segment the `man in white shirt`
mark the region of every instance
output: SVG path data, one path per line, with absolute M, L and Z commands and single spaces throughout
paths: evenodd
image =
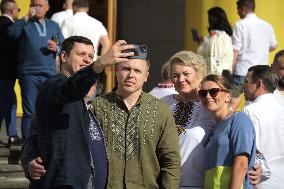
M 72 6 L 73 0 L 65 0 L 64 4 L 63 5 L 64 11 L 61 11 L 56 13 L 52 15 L 51 20 L 55 21 L 60 27 L 61 28 L 62 28 L 62 24 L 64 20 L 73 16 L 73 11 Z
M 249 116 L 252 121 L 255 128 L 256 134 L 256 145 L 258 150 L 263 153 L 266 159 L 271 170 L 271 178 L 264 182 L 260 183 L 258 188 L 263 189 L 273 188 L 277 189 L 282 187 L 282 183 L 284 179 L 284 116 L 284 106 L 279 103 L 273 94 L 273 92 L 276 88 L 277 84 L 277 76 L 270 66 L 266 65 L 257 65 L 248 69 L 248 72 L 245 78 L 244 89 L 245 99 L 253 102 L 250 105 L 246 106 L 243 111 Z
M 110 47 L 111 44 L 108 35 L 107 31 L 103 24 L 101 22 L 90 16 L 86 13 L 89 11 L 89 4 L 88 0 L 74 0 L 73 5 L 74 16 L 65 20 L 62 25 L 62 32 L 65 38 L 76 35 L 83 36 L 89 38 L 92 42 L 94 46 L 95 51 L 95 55 L 94 60 L 96 60 L 98 51 L 98 46 L 100 45 L 102 46 L 101 50 L 101 54 L 105 53 Z
M 271 25 L 265 21 L 257 17 L 254 12 L 255 6 L 255 0 L 238 0 L 237 5 L 238 13 L 241 19 L 235 25 L 233 31 L 233 38 L 234 59 L 232 71 L 233 77 L 233 97 L 231 107 L 235 110 L 237 109 L 240 103 L 240 94 L 242 93 L 242 89 L 244 81 L 244 77 L 246 76 L 248 68 L 255 65 L 267 65 L 269 52 L 275 50 L 277 46 L 277 41 L 273 29 Z

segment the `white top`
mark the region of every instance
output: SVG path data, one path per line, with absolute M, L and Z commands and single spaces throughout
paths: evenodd
M 284 95 L 277 89 L 276 89 L 273 94 L 276 98 L 277 102 L 283 106 L 284 106 Z
M 210 32 L 210 34 L 205 37 L 202 44 L 198 47 L 197 53 L 204 57 L 206 61 L 207 65 L 207 74 L 214 74 L 221 75 L 223 70 L 227 70 L 232 71 L 233 57 L 233 52 L 232 41 L 231 37 L 224 31 L 214 30 Z
M 65 38 L 72 36 L 77 35 L 83 36 L 89 38 L 92 42 L 94 46 L 95 51 L 95 55 L 94 60 L 96 60 L 100 37 L 109 35 L 108 34 L 106 29 L 102 23 L 94 18 L 88 15 L 87 13 L 83 12 L 77 12 L 71 17 L 65 20 L 62 25 L 62 32 Z
M 64 20 L 73 16 L 73 10 L 71 9 L 66 9 L 66 10 L 58 12 L 52 15 L 51 20 L 55 21 L 60 27 L 61 28 L 62 28 L 62 24 Z
M 215 122 L 211 113 L 202 107 L 202 105 L 200 101 L 192 103 L 189 109 L 188 115 L 189 115 L 185 125 L 182 127 L 185 129 L 185 133 L 180 134 L 179 137 L 180 154 L 181 158 L 182 173 L 180 183 L 180 187 L 193 186 L 199 187 L 203 187 L 204 183 L 204 149 L 212 133 L 214 128 Z M 180 102 L 174 99 L 173 95 L 168 95 L 161 99 L 169 105 L 174 115 L 179 112 L 176 112 Z
M 284 177 L 284 114 L 284 98 L 281 102 L 274 94 L 269 93 L 260 96 L 251 104 L 243 108 L 243 110 L 251 119 L 255 128 L 256 134 L 256 145 L 259 150 L 263 153 L 266 159 L 271 170 L 271 178 L 267 181 L 260 184 L 261 188 L 282 188 Z M 270 187 L 273 185 L 274 187 Z
M 178 94 L 178 93 L 175 89 L 174 87 L 165 88 L 155 87 L 148 93 L 151 95 L 159 99 L 163 98 L 165 96 L 173 94 Z
M 257 17 L 254 13 L 249 13 L 245 18 L 238 21 L 235 25 L 233 31 L 233 49 L 239 51 L 237 62 L 235 66 L 235 74 L 241 76 L 245 76 L 249 67 L 256 65 L 268 65 L 268 56 L 270 47 L 276 47 L 277 43 L 275 35 L 272 26 L 265 21 Z

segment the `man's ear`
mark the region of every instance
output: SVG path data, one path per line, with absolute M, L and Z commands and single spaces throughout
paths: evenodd
M 62 51 L 60 54 L 60 60 L 62 63 L 66 63 L 67 61 L 67 55 L 65 51 Z
M 147 82 L 149 75 L 149 71 L 148 71 L 145 79 L 144 82 Z
M 258 90 L 262 84 L 262 80 L 259 80 L 256 82 L 256 86 Z
M 49 3 L 48 5 L 47 3 L 47 11 L 49 11 L 50 7 Z

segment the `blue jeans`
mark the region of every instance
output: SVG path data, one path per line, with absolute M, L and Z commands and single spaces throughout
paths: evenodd
M 31 121 L 31 116 L 35 111 L 35 104 L 39 89 L 42 84 L 48 77 L 49 76 L 41 75 L 21 75 L 19 79 L 19 84 L 20 84 L 22 100 L 23 114 L 22 120 L 21 124 L 22 138 L 24 142 L 26 141 L 28 136 L 30 123 Z
M 17 135 L 16 126 L 16 112 L 17 106 L 16 95 L 14 90 L 15 80 L 17 79 L 0 79 L 0 127 L 3 120 L 5 118 L 7 136 L 15 136 Z

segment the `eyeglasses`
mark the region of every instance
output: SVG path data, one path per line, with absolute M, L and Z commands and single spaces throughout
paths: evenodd
M 200 98 L 205 98 L 207 95 L 209 91 L 210 96 L 213 98 L 217 96 L 219 92 L 226 92 L 228 91 L 218 88 L 212 88 L 208 90 L 199 90 L 198 93 Z

